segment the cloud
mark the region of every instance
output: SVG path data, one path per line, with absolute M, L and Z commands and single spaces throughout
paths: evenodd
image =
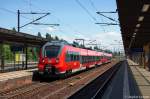
M 60 34 L 59 36 L 65 40 L 71 43 L 73 42 L 71 41 L 73 41 L 77 38 L 84 38 L 86 40 L 96 40 L 98 44 L 102 44 L 99 46 L 104 47 L 104 45 L 106 49 L 115 49 L 113 48 L 118 46 L 112 44 L 116 44 L 117 43 L 113 40 L 119 40 L 117 41 L 121 40 L 121 34 L 117 32 L 106 32 L 104 33 L 94 33 L 96 34 L 83 35 L 79 33 L 73 36 L 68 35 L 64 34 Z M 85 44 L 88 44 L 89 42 L 90 41 L 85 41 Z
M 45 32 L 52 32 L 57 31 L 57 29 L 53 27 L 45 27 L 47 28 L 43 27 L 45 28 L 41 28 L 39 29 Z
M 106 35 L 115 36 L 120 36 L 120 33 L 114 32 L 109 32 L 107 33 L 106 34 Z
M 92 35 L 92 38 L 99 41 L 103 43 L 106 42 L 111 42 L 115 40 L 120 40 L 121 38 L 121 34 L 116 32 L 107 32 L 103 33 L 98 33 L 94 35 Z
M 57 29 L 52 27 L 48 27 L 44 29 L 48 32 L 53 32 L 57 30 Z
M 96 33 L 90 36 L 93 40 L 96 40 L 99 44 L 100 42 L 101 46 L 107 46 L 108 49 L 112 49 L 113 46 L 113 48 L 118 46 L 116 45 L 117 43 L 115 40 L 119 41 L 123 39 L 121 39 L 121 34 L 117 32 L 107 32 L 103 33 Z
M 61 38 L 69 42 L 70 43 L 72 43 L 74 41 L 74 37 L 67 36 L 63 35 L 61 35 Z
M 31 27 L 27 27 L 27 29 L 33 29 L 33 27 L 29 26 Z

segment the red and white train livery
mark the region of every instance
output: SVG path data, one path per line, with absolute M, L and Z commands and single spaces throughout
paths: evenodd
M 38 73 L 41 75 L 47 75 L 52 76 L 56 75 L 69 73 L 78 71 L 99 65 L 105 63 L 110 62 L 112 57 L 112 54 L 105 53 L 103 52 L 99 52 L 91 50 L 80 48 L 74 47 L 70 45 L 65 42 L 57 41 L 51 41 L 53 42 L 48 42 L 41 48 L 40 57 L 38 65 Z

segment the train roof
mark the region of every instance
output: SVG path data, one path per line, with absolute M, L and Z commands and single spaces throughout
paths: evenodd
M 80 52 L 80 55 L 83 55 L 88 56 L 86 55 L 93 56 L 93 55 L 96 56 L 103 56 L 103 55 L 111 57 L 113 55 L 108 53 L 102 52 L 100 52 L 92 50 L 82 48 L 76 47 L 73 46 L 66 41 L 65 40 L 61 41 L 63 40 L 59 40 L 55 41 L 48 42 L 43 46 L 52 45 L 65 46 L 70 50 L 68 51 Z M 87 53 L 88 51 L 88 55 Z

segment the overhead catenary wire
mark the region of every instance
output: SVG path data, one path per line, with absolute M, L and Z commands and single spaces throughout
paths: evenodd
M 0 7 L 0 10 L 2 10 L 9 13 L 16 15 L 17 15 L 17 12 L 15 12 L 11 10 L 4 8 Z M 26 17 L 22 15 L 21 16 L 21 17 L 29 20 L 33 20 L 30 18 Z
M 48 15 L 50 14 L 48 13 L 44 15 L 28 23 L 20 27 L 21 28 L 33 23 L 39 20 Z
M 75 32 L 75 33 L 77 36 L 79 32 L 81 36 L 82 34 L 82 33 L 76 29 L 75 29 L 69 24 L 62 21 L 59 17 L 54 15 L 52 10 L 46 10 L 42 9 L 36 5 L 30 2 L 30 5 L 33 6 L 38 9 L 42 11 L 48 11 L 52 12 L 51 16 L 53 16 L 58 22 L 62 24 L 70 30 L 70 29 Z M 28 4 L 29 3 L 25 0 L 21 0 L 24 2 Z M 66 33 L 68 32 L 60 31 Z M 59 28 L 59 30 L 60 30 L 60 29 Z M 69 34 L 70 34 L 70 33 L 69 32 Z M 83 36 L 84 36 L 84 35 L 83 34 Z
M 91 17 L 94 22 L 94 24 L 96 23 L 100 23 L 98 21 L 90 12 L 79 0 L 75 0 L 80 7 Z M 105 29 L 102 27 L 100 26 L 102 25 L 98 24 L 101 28 L 104 33 L 106 33 Z M 97 8 L 95 7 L 93 2 L 91 2 L 92 4 L 90 5 L 92 5 L 94 9 L 96 9 L 97 12 Z
M 80 7 L 92 18 L 96 23 L 97 21 L 97 20 L 90 12 L 79 0 L 75 0 Z
M 89 0 L 90 3 L 94 10 L 95 8 L 96 12 L 98 11 L 97 7 L 95 5 L 92 0 Z M 101 27 L 104 33 L 106 32 L 105 28 L 103 27 Z M 101 21 L 104 22 L 104 21 L 101 17 Z M 101 26 L 102 26 L 102 25 L 101 24 Z
M 101 13 L 116 13 L 116 11 L 104 12 L 99 12 L 95 5 L 94 4 L 92 0 L 89 0 L 92 6 L 96 11 L 96 13 L 108 19 L 117 23 L 119 22 L 114 19 L 107 16 Z M 104 22 L 103 21 L 103 23 L 104 23 Z
M 31 8 L 32 4 L 31 6 L 31 0 L 29 0 L 29 8 L 32 13 L 32 6 Z M 32 14 L 32 18 L 34 21 L 34 16 Z
M 105 15 L 100 12 L 95 12 L 98 14 L 108 19 L 117 23 L 119 22 L 117 21 L 116 20 Z

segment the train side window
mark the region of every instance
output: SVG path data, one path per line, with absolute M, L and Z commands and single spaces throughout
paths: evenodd
M 85 63 L 85 56 L 83 56 L 83 63 Z
M 94 60 L 94 56 L 92 56 L 92 63 Z
M 85 63 L 85 56 L 83 56 L 83 63 Z
M 79 61 L 79 55 L 76 55 L 77 61 Z
M 86 64 L 88 61 L 88 56 L 86 56 Z
M 85 63 L 85 57 L 83 55 L 83 63 Z
M 75 60 L 74 59 L 74 55 L 72 54 L 70 54 L 71 58 L 71 61 Z
M 76 61 L 76 55 L 73 54 L 73 61 Z
M 78 55 L 76 55 L 76 61 L 78 61 Z
M 89 60 L 89 57 L 87 55 L 86 57 L 86 62 L 90 61 Z
M 88 56 L 85 56 L 85 61 L 87 64 L 88 60 Z
M 77 59 L 77 55 L 74 55 L 74 61 L 78 60 Z
M 75 55 L 75 61 L 78 61 L 78 55 Z
M 91 62 L 91 56 L 89 56 L 89 62 Z
M 66 53 L 66 62 L 69 62 L 70 60 L 70 54 L 68 53 Z

